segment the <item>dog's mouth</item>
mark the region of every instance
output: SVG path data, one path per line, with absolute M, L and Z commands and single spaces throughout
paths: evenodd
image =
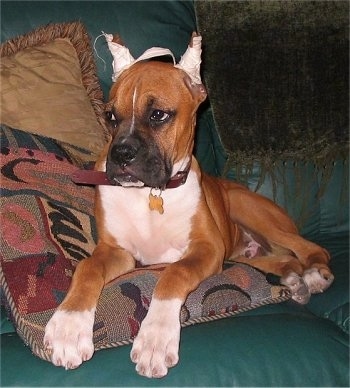
M 164 187 L 171 177 L 172 165 L 170 161 L 166 159 L 159 149 L 156 143 L 141 137 L 137 132 L 130 136 L 121 136 L 113 140 L 108 153 L 106 163 L 106 170 L 107 176 L 110 182 L 125 187 Z
M 124 168 L 120 168 L 115 171 L 110 171 L 112 170 L 107 168 L 107 176 L 110 182 L 124 187 L 141 187 L 145 186 L 145 184 L 142 180 L 138 178 L 131 172 L 129 168 L 125 167 Z
M 112 162 L 107 162 L 106 171 L 107 177 L 111 184 L 119 185 L 125 187 L 148 187 L 161 188 L 165 186 L 171 177 L 168 173 L 165 174 L 158 170 L 158 166 L 155 167 L 155 172 L 150 172 L 147 168 L 145 172 L 144 166 L 137 164 L 123 167 L 117 166 Z

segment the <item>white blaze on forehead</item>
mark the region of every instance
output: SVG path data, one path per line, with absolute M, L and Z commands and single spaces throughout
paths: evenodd
M 135 128 L 135 116 L 136 102 L 137 94 L 137 90 L 136 86 L 133 93 L 132 102 L 132 119 L 130 127 L 130 135 L 132 134 Z

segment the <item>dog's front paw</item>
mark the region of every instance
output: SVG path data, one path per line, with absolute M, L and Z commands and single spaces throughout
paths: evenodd
M 51 360 L 54 365 L 63 367 L 66 369 L 75 369 L 84 361 L 89 360 L 92 356 L 94 351 L 93 338 L 93 328 L 95 309 L 88 311 L 71 311 L 59 310 L 55 312 L 45 328 L 44 343 L 45 348 L 51 353 Z
M 181 302 L 176 299 L 167 301 L 153 300 L 151 304 L 150 309 L 146 317 L 142 323 L 138 334 L 134 341 L 131 353 L 131 359 L 136 365 L 136 370 L 140 375 L 152 378 L 160 378 L 165 376 L 168 372 L 168 368 L 177 364 L 178 360 L 178 355 L 180 336 L 180 327 L 179 314 L 181 306 Z
M 304 279 L 294 272 L 290 272 L 289 274 L 281 278 L 281 284 L 286 285 L 284 286 L 288 286 L 292 293 L 292 299 L 301 304 L 307 304 L 311 296 L 308 285 L 305 283 Z
M 324 268 L 318 269 L 314 267 L 306 270 L 303 274 L 303 279 L 312 294 L 321 293 L 329 287 L 332 283 L 334 279 L 334 275 L 328 269 Z

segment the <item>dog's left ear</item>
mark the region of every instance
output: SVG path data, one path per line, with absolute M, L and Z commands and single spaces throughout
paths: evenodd
M 187 73 L 188 77 L 185 78 L 185 83 L 188 88 L 196 101 L 200 103 L 205 100 L 207 96 L 206 89 L 202 83 L 200 74 L 201 54 L 201 45 L 202 37 L 193 31 L 189 45 L 186 51 L 182 57 L 179 63 L 174 66 L 183 70 Z
M 202 83 L 200 74 L 201 54 L 202 50 L 201 47 L 202 37 L 195 32 L 193 32 L 191 38 L 190 42 L 186 50 L 178 64 L 175 64 L 175 67 L 179 68 L 186 72 L 191 78 L 194 83 L 198 84 Z
M 189 76 L 185 76 L 185 83 L 187 87 L 191 93 L 193 97 L 198 103 L 198 104 L 202 102 L 206 99 L 207 95 L 206 89 L 202 83 L 199 84 L 194 82 L 193 81 Z

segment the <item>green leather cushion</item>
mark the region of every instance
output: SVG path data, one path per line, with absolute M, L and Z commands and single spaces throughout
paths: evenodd
M 69 371 L 54 366 L 31 355 L 29 349 L 25 348 L 17 336 L 9 334 L 1 336 L 2 348 L 2 385 L 23 386 L 149 386 L 157 387 L 172 386 L 180 387 L 193 386 L 272 386 L 280 387 L 286 386 L 348 386 L 349 382 L 348 365 L 349 361 L 348 348 L 348 336 L 332 323 L 303 312 L 284 309 L 282 305 L 268 306 L 270 311 L 276 307 L 281 313 L 254 316 L 240 316 L 183 329 L 182 333 L 179 364 L 170 370 L 168 375 L 162 379 L 146 379 L 137 375 L 129 358 L 130 346 L 97 352 L 91 360 L 75 370 Z

